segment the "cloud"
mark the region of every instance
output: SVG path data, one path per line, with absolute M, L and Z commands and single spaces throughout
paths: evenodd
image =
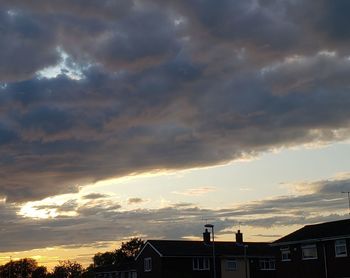
M 78 208 L 78 204 L 76 200 L 70 200 L 66 202 L 58 207 L 57 211 L 58 213 L 74 211 Z
M 145 209 L 121 210 L 121 206 L 113 200 L 98 199 L 81 203 L 73 199 L 69 200 L 62 206 L 57 217 L 45 219 L 34 219 L 22 216 L 17 213 L 19 206 L 7 204 L 0 204 L 0 244 L 3 252 L 19 251 L 54 246 L 93 246 L 108 242 L 122 240 L 129 237 L 143 235 L 144 239 L 156 238 L 179 239 L 189 237 L 200 237 L 203 230 L 203 216 L 210 218 L 214 224 L 218 235 L 226 234 L 232 230 L 234 225 L 238 224 L 255 228 L 269 228 L 272 233 L 268 238 L 272 241 L 272 236 L 279 237 L 272 231 L 277 231 L 282 227 L 293 225 L 303 226 L 307 224 L 344 219 L 347 215 L 347 200 L 345 195 L 338 192 L 350 186 L 349 178 L 316 181 L 310 184 L 316 190 L 312 193 L 307 193 L 269 198 L 218 209 L 201 208 L 189 203 L 176 204 L 157 209 Z M 266 239 L 268 235 L 255 235 Z M 49 206 L 42 206 L 37 209 L 47 209 Z M 76 212 L 70 215 L 69 212 Z
M 133 1 L 121 0 L 117 1 L 107 0 L 102 0 L 98 2 L 91 0 L 76 0 L 72 1 L 66 0 L 54 0 L 49 2 L 42 0 L 37 0 L 29 2 L 25 2 L 17 0 L 12 1 L 10 0 L 4 0 L 2 5 L 7 8 L 11 9 L 20 10 L 28 10 L 36 13 L 51 14 L 49 15 L 65 14 L 87 18 L 91 17 L 102 18 L 117 18 L 127 12 L 133 5 Z
M 301 0 L 271 1 L 222 1 L 214 4 L 210 1 L 156 1 L 83 1 L 26 1 L 1 1 L 0 8 L 1 27 L 0 58 L 0 142 L 1 152 L 0 165 L 2 180 L 0 195 L 6 196 L 8 203 L 42 199 L 49 196 L 78 191 L 80 187 L 100 180 L 158 169 L 181 169 L 214 165 L 241 158 L 247 155 L 253 156 L 270 149 L 314 143 L 326 143 L 349 138 L 350 98 L 348 93 L 350 68 L 348 30 L 341 26 L 346 26 L 348 5 L 345 0 L 306 2 Z M 45 77 L 45 70 L 60 64 L 64 52 L 66 56 L 66 62 L 80 74 L 76 79 L 63 68 L 56 77 Z
M 189 196 L 198 196 L 206 194 L 210 192 L 216 191 L 216 187 L 198 187 L 200 188 L 196 188 L 188 189 L 184 191 L 181 192 L 175 191 L 171 193 L 175 194 Z
M 5 11 L 0 5 L 0 25 L 2 26 L 0 31 L 3 38 L 0 43 L 1 52 L 0 53 L 0 81 L 16 81 L 26 79 L 34 75 L 36 71 L 44 67 L 48 66 L 57 62 L 59 58 L 56 48 L 54 36 L 51 31 L 51 24 L 42 24 L 42 18 L 32 17 L 25 13 Z
M 81 198 L 89 200 L 100 199 L 109 197 L 110 196 L 106 194 L 96 193 L 92 193 L 85 195 Z
M 348 29 L 344 28 L 344 24 L 349 24 L 350 22 L 349 18 L 346 15 L 350 10 L 349 2 L 342 0 L 336 0 L 334 1 L 326 1 L 326 6 L 325 4 L 327 10 L 326 15 L 322 22 L 324 27 L 326 27 L 327 32 L 330 37 L 337 40 L 344 41 L 349 40 L 350 33 Z
M 141 198 L 134 197 L 136 198 L 129 198 L 128 200 L 128 204 L 137 204 L 142 203 L 145 201 Z

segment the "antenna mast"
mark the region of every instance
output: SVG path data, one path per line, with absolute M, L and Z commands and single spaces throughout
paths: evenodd
M 347 194 L 348 195 L 349 209 L 349 216 L 350 214 L 350 191 L 343 191 L 340 193 Z

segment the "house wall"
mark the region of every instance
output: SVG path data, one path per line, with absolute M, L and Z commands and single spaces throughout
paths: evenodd
M 245 263 L 243 259 L 235 259 L 237 264 L 237 269 L 234 271 L 227 270 L 227 260 L 230 260 L 228 259 L 222 259 L 221 262 L 221 271 L 222 275 L 221 278 L 246 278 L 245 271 Z M 249 268 L 247 268 L 248 270 L 248 276 L 246 277 L 249 277 Z
M 148 245 L 139 256 L 136 261 L 137 271 L 138 278 L 203 278 L 212 278 L 212 261 L 210 257 L 210 270 L 205 270 L 199 271 L 193 270 L 192 257 L 160 257 L 158 253 L 154 251 L 154 249 Z M 152 271 L 148 272 L 144 271 L 144 258 L 152 258 Z M 217 277 L 220 278 L 220 269 L 218 269 L 219 265 L 217 267 Z
M 157 252 L 155 252 L 153 248 L 148 245 L 144 248 L 143 252 L 138 256 L 138 257 L 136 261 L 137 273 L 137 277 L 140 278 L 159 278 L 163 277 L 162 274 L 162 262 L 161 258 Z M 144 267 L 144 259 L 149 257 L 152 258 L 152 270 L 148 272 L 145 272 Z
M 221 264 L 222 278 L 273 278 L 277 277 L 276 274 L 276 270 L 262 270 L 260 269 L 259 258 L 248 258 L 247 261 L 247 275 L 246 277 L 245 270 L 245 263 L 244 259 L 240 258 L 236 258 L 237 266 L 237 270 L 235 271 L 228 271 L 226 268 L 226 261 L 229 259 L 227 258 L 223 259 L 222 258 Z
M 178 257 L 164 257 L 159 255 L 150 245 L 146 245 L 142 252 L 139 255 L 136 262 L 138 278 L 213 278 L 213 262 L 212 257 L 208 257 L 210 265 L 210 269 L 206 270 L 193 270 L 193 261 L 194 257 L 186 257 L 182 256 Z M 221 258 L 217 255 L 216 260 L 216 278 L 246 278 L 245 269 L 245 263 L 243 258 L 237 258 L 237 271 L 228 271 L 226 268 L 226 260 L 232 257 Z M 247 278 L 276 278 L 275 271 L 261 270 L 259 264 L 259 258 L 249 258 L 247 261 Z M 146 272 L 144 269 L 144 258 L 152 258 L 152 271 Z
M 302 252 L 300 243 L 295 245 L 284 246 L 278 247 L 278 253 L 276 263 L 277 273 L 277 277 L 294 278 L 305 277 L 314 278 L 320 278 L 325 277 L 324 272 L 324 263 L 323 265 L 324 260 L 322 255 L 323 253 L 321 246 L 317 245 L 318 259 L 306 260 L 302 260 Z M 283 262 L 281 259 L 281 255 L 280 248 L 285 248 L 289 246 L 291 253 L 291 261 L 287 261 Z
M 276 259 L 277 277 L 294 278 L 304 277 L 313 278 L 327 278 L 350 277 L 350 241 L 347 239 L 347 257 L 335 257 L 335 241 L 325 241 L 316 243 L 317 247 L 318 258 L 310 260 L 303 260 L 302 255 L 301 244 L 288 245 L 276 247 Z M 289 247 L 291 251 L 291 261 L 285 262 L 281 261 L 281 255 L 280 248 L 284 247 Z
M 350 277 L 350 240 L 348 239 L 346 240 L 347 244 L 347 256 L 345 257 L 336 257 L 335 254 L 335 242 L 333 241 L 329 241 L 325 242 L 326 249 L 327 261 L 328 278 L 339 277 Z
M 253 259 L 249 259 L 249 264 L 250 278 L 271 278 L 280 277 L 276 275 L 276 269 L 274 270 L 261 270 L 260 265 L 260 259 L 258 258 L 251 258 Z M 283 276 L 280 278 L 284 278 Z M 301 278 L 302 276 L 298 277 Z
M 193 270 L 192 257 L 185 258 L 183 257 L 170 258 L 172 257 L 168 258 L 163 258 L 163 265 L 162 263 L 163 268 L 162 272 L 163 274 L 163 278 L 180 278 L 178 277 L 185 278 L 212 278 L 213 271 L 212 268 L 212 264 L 210 264 L 210 269 L 208 270 L 203 270 L 199 271 L 197 270 Z M 218 278 L 221 276 L 217 275 Z
M 97 278 L 137 278 L 137 272 L 135 271 L 108 271 L 110 272 L 105 272 L 95 273 L 94 277 Z

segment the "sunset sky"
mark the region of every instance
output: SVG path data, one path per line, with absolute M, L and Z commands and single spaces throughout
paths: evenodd
M 32 257 L 49 267 L 64 259 L 76 260 L 86 266 L 95 253 L 114 250 L 122 242 L 136 236 L 146 239 L 200 239 L 206 221 L 215 225 L 217 239 L 234 240 L 234 231 L 240 228 L 248 241 L 272 241 L 306 224 L 342 219 L 349 217 L 347 195 L 341 192 L 350 190 L 350 0 L 87 0 L 1 0 L 0 8 L 0 264 L 22 257 Z

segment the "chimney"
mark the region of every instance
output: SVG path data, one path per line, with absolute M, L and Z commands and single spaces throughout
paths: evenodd
M 203 238 L 204 244 L 210 245 L 210 232 L 208 232 L 208 229 L 205 229 L 205 232 L 203 234 Z
M 243 244 L 243 235 L 240 231 L 239 229 L 236 234 L 236 243 L 238 243 Z

